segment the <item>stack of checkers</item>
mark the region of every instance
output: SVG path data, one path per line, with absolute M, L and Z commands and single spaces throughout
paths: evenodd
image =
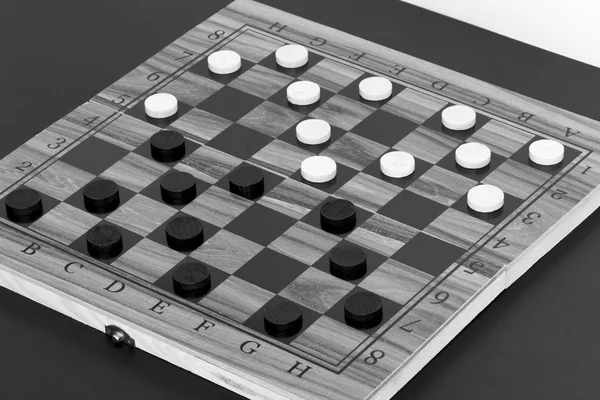
M 345 302 L 344 312 L 346 324 L 359 329 L 372 328 L 382 322 L 383 302 L 377 294 L 360 292 L 348 297 Z M 170 219 L 165 230 L 166 242 L 171 249 L 182 252 L 191 252 L 204 244 L 204 226 L 201 220 L 187 215 Z M 292 302 L 284 299 L 269 304 L 264 311 L 264 330 L 274 336 L 291 336 L 299 332 L 302 326 L 302 309 Z M 358 280 L 367 273 L 368 257 L 360 247 L 350 244 L 340 244 L 332 250 L 329 257 L 330 273 L 343 280 Z M 199 261 L 182 263 L 172 274 L 173 286 L 176 293 L 182 296 L 201 296 L 209 292 L 211 287 L 211 269 Z M 83 204 L 90 213 L 101 215 L 117 209 L 122 204 L 118 185 L 112 180 L 98 178 L 87 184 L 81 193 Z M 108 262 L 123 252 L 123 235 L 115 225 L 100 222 L 86 234 L 87 250 L 92 257 Z M 354 229 L 357 222 L 357 212 L 353 203 L 345 199 L 334 198 L 324 203 L 320 210 L 320 224 L 322 229 L 332 234 L 343 235 Z M 14 190 L 5 200 L 6 212 L 9 219 L 17 223 L 30 223 L 41 217 L 44 211 L 43 197 L 36 190 L 28 188 Z M 183 206 L 193 201 L 197 196 L 196 179 L 190 173 L 177 171 L 166 174 L 160 181 L 160 195 L 165 204 Z M 265 179 L 262 170 L 246 163 L 229 174 L 229 191 L 245 199 L 257 199 L 265 192 Z M 160 163 L 174 163 L 186 156 L 186 141 L 181 133 L 171 130 L 162 130 L 152 136 L 150 142 L 152 158 Z M 468 190 L 467 201 L 471 211 L 478 213 L 494 213 L 504 206 L 504 192 L 497 187 L 487 184 L 479 184 Z M 300 167 L 301 177 L 307 182 L 326 185 L 337 177 L 337 164 L 332 158 L 318 155 L 303 159 Z M 471 142 L 460 145 L 455 151 L 455 161 L 460 168 L 475 170 L 486 168 L 490 164 L 491 151 L 485 144 Z M 392 179 L 405 179 L 415 172 L 415 158 L 407 152 L 393 151 L 382 155 L 379 161 L 382 174 Z M 318 119 L 308 119 L 296 124 L 296 139 L 305 146 L 319 146 L 327 143 L 331 137 L 331 127 L 328 122 Z M 442 110 L 442 125 L 453 132 L 473 129 L 476 123 L 476 113 L 472 108 L 462 105 L 455 105 Z M 562 162 L 564 154 L 563 144 L 549 140 L 538 140 L 529 145 L 529 156 L 532 162 L 542 165 L 553 165 Z M 287 86 L 287 100 L 292 106 L 303 107 L 319 102 L 321 91 L 319 84 L 309 81 L 296 81 Z M 147 116 L 156 119 L 168 119 L 178 112 L 178 99 L 170 93 L 156 93 L 145 99 L 144 106 Z M 369 102 L 384 101 L 392 95 L 392 82 L 385 77 L 369 77 L 361 81 L 358 88 L 360 97 Z M 230 50 L 221 50 L 210 55 L 207 60 L 210 73 L 221 75 L 233 74 L 239 71 L 242 64 L 240 55 Z M 276 51 L 276 63 L 283 68 L 302 68 L 308 61 L 308 49 L 298 45 L 286 45 Z

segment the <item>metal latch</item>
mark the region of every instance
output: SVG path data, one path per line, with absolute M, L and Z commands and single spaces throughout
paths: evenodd
M 132 347 L 135 347 L 135 340 L 131 337 L 124 331 L 120 328 L 114 325 L 110 325 L 105 327 L 105 331 L 107 335 L 111 338 L 114 343 L 118 345 L 124 343 Z

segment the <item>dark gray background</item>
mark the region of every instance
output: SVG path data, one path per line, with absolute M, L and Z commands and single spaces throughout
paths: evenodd
M 399 399 L 584 399 L 597 398 L 600 323 L 597 317 L 600 247 L 594 243 L 600 239 L 600 213 L 594 214 L 492 304 L 394 398 Z M 159 0 L 86 2 L 82 1 L 0 1 L 0 124 L 0 158 L 139 64 L 228 3 L 214 0 L 174 1 Z M 7 399 L 159 399 L 172 400 L 203 399 L 239 399 L 240 397 L 140 351 L 113 348 L 104 335 L 8 291 L 0 289 L 0 398 Z M 492 83 L 596 119 L 600 119 L 600 74 L 599 70 L 394 0 L 342 1 L 263 0 L 269 4 Z

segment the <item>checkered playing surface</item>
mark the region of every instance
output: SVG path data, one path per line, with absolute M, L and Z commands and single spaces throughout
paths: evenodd
M 441 112 L 452 104 L 395 83 L 389 100 L 369 103 L 358 96 L 358 82 L 372 74 L 311 52 L 306 67 L 285 71 L 276 65 L 274 52 L 282 43 L 246 33 L 224 46 L 242 54 L 242 69 L 229 77 L 211 74 L 205 57 L 160 90 L 177 96 L 180 111 L 166 121 L 147 118 L 142 100 L 101 131 L 76 146 L 26 184 L 43 194 L 44 215 L 28 227 L 42 233 L 51 232 L 56 240 L 86 254 L 85 233 L 102 221 L 120 228 L 125 246 L 121 255 L 107 262 L 174 294 L 171 275 L 174 267 L 193 259 L 208 265 L 213 285 L 207 295 L 188 299 L 266 335 L 261 312 L 272 302 L 284 298 L 297 304 L 303 311 L 303 327 L 296 335 L 278 340 L 304 347 L 313 332 L 334 327 L 357 345 L 377 328 L 357 330 L 344 322 L 344 301 L 357 292 L 374 292 L 383 298 L 383 325 L 414 295 L 451 266 L 473 245 L 516 210 L 530 195 L 579 155 L 578 151 L 566 146 L 564 162 L 555 168 L 531 165 L 526 148 L 538 137 L 478 114 L 475 127 L 459 134 L 442 128 Z M 165 226 L 173 217 L 189 215 L 204 221 L 204 244 L 190 253 L 175 252 L 166 245 Z M 329 273 L 329 254 L 337 244 L 357 244 L 367 253 L 367 275 L 355 281 L 343 281 Z M 319 206 L 332 197 L 348 199 L 357 206 L 357 227 L 347 234 L 335 235 L 320 229 Z M 82 188 L 97 176 L 115 181 L 120 189 L 121 207 L 107 214 L 89 214 L 83 205 Z M 196 178 L 197 198 L 189 204 L 176 207 L 161 200 L 159 179 L 173 170 L 189 172 Z M 187 155 L 179 162 L 159 163 L 151 157 L 149 139 L 153 134 L 166 127 L 185 134 Z M 260 166 L 265 176 L 265 193 L 253 201 L 230 193 L 228 176 L 238 165 Z M 505 192 L 505 205 L 499 213 L 479 214 L 468 209 L 466 192 L 479 183 L 494 184 Z M 475 141 L 486 144 L 493 150 L 491 164 L 480 171 L 465 170 L 454 162 L 454 151 L 461 143 Z M 300 162 L 316 154 L 328 156 L 337 162 L 337 177 L 324 185 L 306 182 L 300 174 Z M 307 146 L 295 140 L 295 125 L 308 118 L 320 118 L 332 124 L 331 140 L 323 145 Z M 415 155 L 415 172 L 406 178 L 390 178 L 380 173 L 379 157 L 396 149 Z M 321 85 L 321 100 L 304 108 L 288 104 L 285 87 L 298 80 L 310 80 Z M 259 52 L 243 51 L 243 40 L 252 40 Z M 511 141 L 499 144 L 494 137 L 505 134 L 511 129 Z M 343 359 L 342 350 L 328 360 L 335 363 Z M 399 279 L 402 291 L 389 290 Z

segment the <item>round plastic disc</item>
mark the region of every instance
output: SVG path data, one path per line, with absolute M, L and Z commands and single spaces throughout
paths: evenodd
M 296 138 L 302 143 L 309 145 L 318 145 L 327 142 L 331 136 L 331 128 L 330 124 L 323 120 L 319 119 L 310 119 L 300 122 L 296 127 Z
M 167 118 L 172 116 L 177 113 L 178 109 L 178 102 L 176 97 L 171 94 L 167 93 L 158 93 L 150 96 L 144 101 L 145 112 L 149 117 L 158 119 Z

